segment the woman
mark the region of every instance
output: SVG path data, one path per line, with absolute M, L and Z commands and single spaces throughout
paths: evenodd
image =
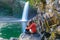
M 37 32 L 36 25 L 36 24 L 33 20 L 29 22 L 29 24 L 26 28 L 26 33 L 31 34 L 32 34 Z

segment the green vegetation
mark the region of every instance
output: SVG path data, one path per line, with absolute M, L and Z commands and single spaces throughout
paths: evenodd
M 46 4 L 46 0 L 27 0 L 25 1 L 29 1 L 31 6 L 36 7 L 40 5 L 40 3 L 43 3 L 43 6 L 47 5 Z
M 31 6 L 34 6 L 35 4 L 40 2 L 40 0 L 27 0 L 25 1 L 29 1 Z

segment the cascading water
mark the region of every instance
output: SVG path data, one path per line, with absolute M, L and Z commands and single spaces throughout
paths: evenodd
M 27 3 L 26 1 L 23 12 L 22 18 L 21 22 L 22 20 L 22 31 L 25 32 L 26 24 L 26 23 L 28 19 L 27 20 L 28 14 L 29 4 L 29 0 Z

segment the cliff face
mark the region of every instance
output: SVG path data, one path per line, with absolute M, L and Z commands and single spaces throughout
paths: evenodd
M 11 17 L 21 18 L 22 13 L 22 9 L 23 9 L 20 4 L 19 0 L 0 0 L 0 16 L 13 16 Z
M 6 3 L 4 4 L 12 5 L 14 1 L 15 0 L 0 0 L 0 3 Z M 1 5 L 2 4 L 0 4 L 0 5 Z

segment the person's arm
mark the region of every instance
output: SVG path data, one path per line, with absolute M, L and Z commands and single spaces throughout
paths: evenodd
M 28 27 L 27 28 L 27 29 L 31 29 L 32 26 L 33 28 L 34 24 L 32 24 Z

